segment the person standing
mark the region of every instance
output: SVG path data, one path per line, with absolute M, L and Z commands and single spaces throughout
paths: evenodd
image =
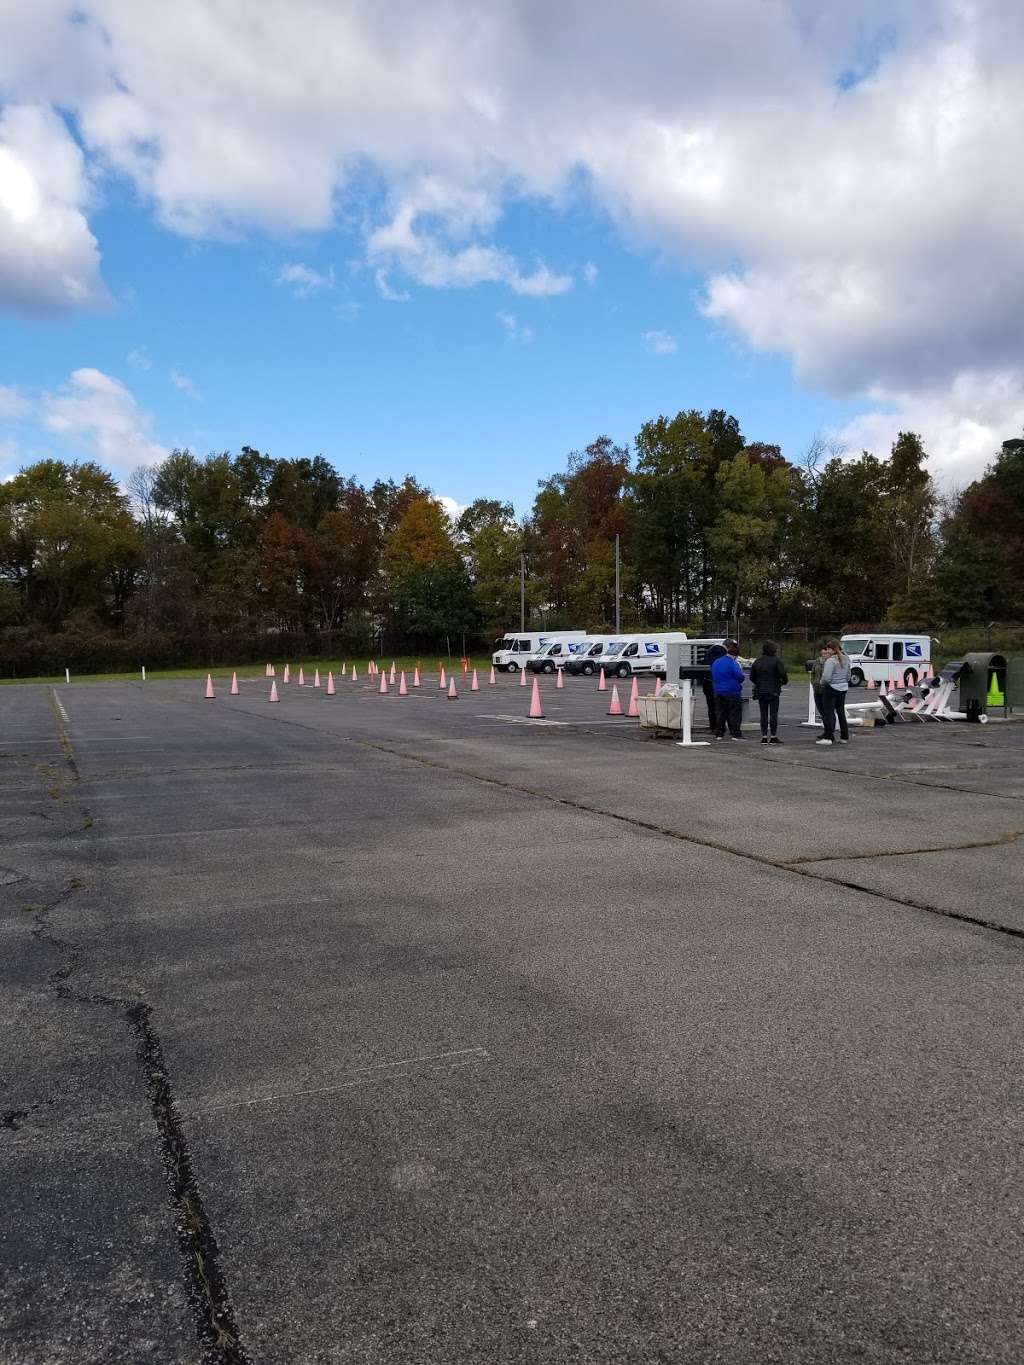
M 708 718 L 708 728 L 713 734 L 718 730 L 714 689 L 710 668 L 718 658 L 724 657 L 727 652 L 726 645 L 731 642 L 717 643 L 710 646 L 706 652 L 705 659 L 709 667 L 709 671 L 702 681 L 702 688 L 707 706 Z
M 783 663 L 778 657 L 776 644 L 768 640 L 763 646 L 762 655 L 751 665 L 750 678 L 760 709 L 761 744 L 781 744 L 777 732 L 781 690 L 789 681 L 788 674 Z
M 837 719 L 839 728 L 839 743 L 845 745 L 850 741 L 845 710 L 846 697 L 850 679 L 850 666 L 848 658 L 837 641 L 831 639 L 826 646 L 826 659 L 822 672 L 822 712 L 825 736 L 815 742 L 820 745 L 832 746 L 835 741 L 835 731 Z
M 822 695 L 822 674 L 827 657 L 827 648 L 823 643 L 820 648 L 818 658 L 810 665 L 809 678 L 817 714 L 823 718 L 824 714 Z M 824 732 L 816 737 L 824 739 Z
M 746 676 L 738 660 L 738 645 L 736 641 L 726 641 L 726 653 L 715 659 L 711 667 L 711 676 L 714 693 L 716 720 L 715 740 L 723 740 L 727 726 L 732 740 L 743 740 L 741 724 L 742 718 L 742 687 Z

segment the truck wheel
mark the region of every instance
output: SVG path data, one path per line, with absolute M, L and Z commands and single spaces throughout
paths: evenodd
M 581 665 L 580 672 L 586 676 L 590 676 L 594 674 L 595 670 L 595 666 L 591 663 L 585 663 Z
M 549 661 L 543 665 L 542 671 L 546 674 L 551 674 L 555 672 L 555 665 Z
M 863 672 L 858 668 L 851 669 L 850 681 L 851 685 L 859 687 L 863 685 L 865 680 Z
M 630 676 L 630 665 L 625 662 L 618 664 L 614 670 L 615 676 L 621 679 Z
M 507 664 L 507 671 L 514 674 L 519 671 L 519 667 L 516 662 L 512 661 Z

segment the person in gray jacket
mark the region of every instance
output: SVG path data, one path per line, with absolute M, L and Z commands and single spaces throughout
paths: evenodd
M 832 747 L 835 741 L 835 731 L 837 719 L 839 728 L 839 743 L 845 745 L 850 741 L 845 709 L 846 697 L 850 679 L 850 664 L 838 641 L 832 639 L 826 646 L 826 660 L 822 672 L 821 687 L 822 715 L 825 735 L 815 743 Z

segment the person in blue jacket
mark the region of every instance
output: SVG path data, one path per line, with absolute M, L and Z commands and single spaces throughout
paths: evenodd
M 714 739 L 723 740 L 728 726 L 730 738 L 736 740 L 744 739 L 741 728 L 742 712 L 742 688 L 745 678 L 744 672 L 738 661 L 738 643 L 730 639 L 726 644 L 726 653 L 713 661 L 711 668 L 711 678 L 714 691 L 717 728 Z

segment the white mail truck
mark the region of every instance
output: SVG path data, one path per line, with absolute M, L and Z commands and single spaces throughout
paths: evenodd
M 931 673 L 931 638 L 926 635 L 913 635 L 901 633 L 861 633 L 842 636 L 840 642 L 850 661 L 852 686 L 860 686 L 870 679 L 880 684 L 895 679 L 898 686 L 912 686 Z

